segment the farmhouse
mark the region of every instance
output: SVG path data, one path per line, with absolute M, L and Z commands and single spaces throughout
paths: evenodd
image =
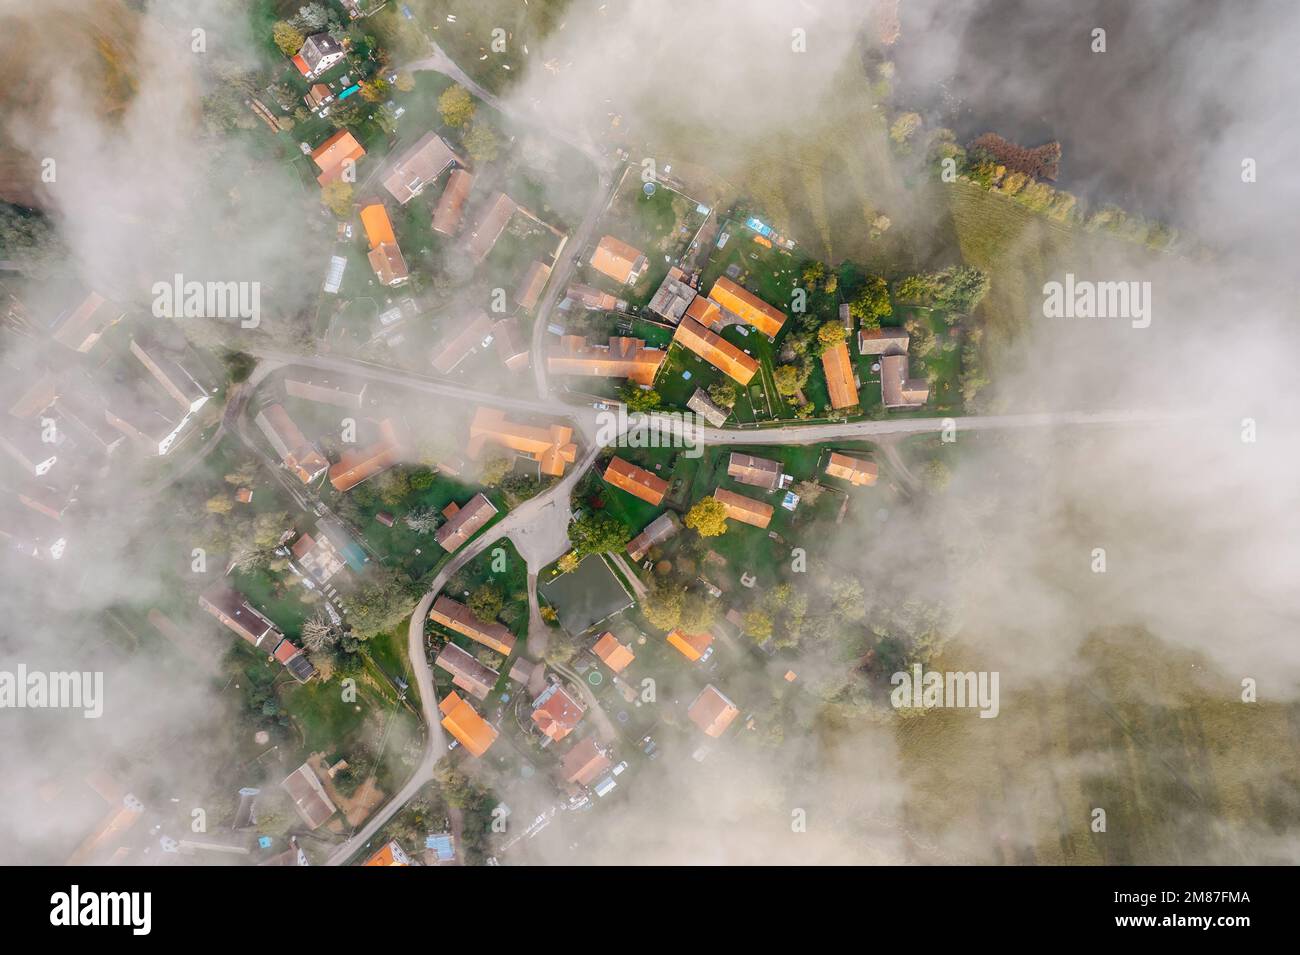
M 624 378 L 643 386 L 651 385 L 666 355 L 659 349 L 648 348 L 643 340 L 629 337 L 610 337 L 608 345 L 590 345 L 583 335 L 564 335 L 558 343 L 551 346 L 547 359 L 549 372 L 565 374 Z
M 605 235 L 600 240 L 589 262 L 596 270 L 622 284 L 633 285 L 648 268 L 648 258 L 638 250 L 626 243 L 610 235 Z
M 774 510 L 772 506 L 719 487 L 713 492 L 713 497 L 723 503 L 727 511 L 727 517 L 760 528 L 766 528 L 770 523 Z

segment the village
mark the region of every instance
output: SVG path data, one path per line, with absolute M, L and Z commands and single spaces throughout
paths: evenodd
M 14 473 L 4 511 L 4 539 L 37 560 L 75 565 L 83 553 L 68 520 L 99 473 L 137 473 L 141 487 L 189 513 L 168 530 L 185 559 L 169 576 L 171 599 L 113 610 L 130 652 L 168 652 L 208 680 L 224 680 L 240 718 L 226 822 L 206 839 L 163 837 L 164 852 L 272 864 L 456 864 L 506 861 L 517 842 L 620 798 L 666 752 L 704 762 L 716 748 L 774 734 L 784 700 L 802 690 L 797 645 L 810 600 L 834 603 L 833 615 L 853 627 L 856 580 L 839 580 L 832 598 L 808 582 L 838 524 L 870 518 L 943 481 L 942 447 L 912 439 L 959 412 L 964 323 L 988 281 L 965 267 L 886 282 L 846 263 L 834 270 L 802 253 L 795 239 L 714 187 L 702 198 L 667 165 L 650 174 L 623 144 L 584 148 L 524 127 L 442 73 L 404 73 L 339 16 L 318 33 L 275 24 L 279 79 L 244 105 L 280 140 L 298 141 L 292 167 L 319 196 L 329 246 L 310 324 L 318 353 L 295 356 L 272 344 L 224 353 L 195 346 L 93 289 L 56 312 L 7 295 L 7 333 L 82 356 L 74 367 L 9 369 L 1 444 Z M 156 814 L 118 782 L 97 777 L 91 786 L 113 809 L 73 854 L 83 860 L 126 852 L 136 821 Z M 697 443 L 639 441 L 635 421 L 645 415 L 691 421 Z M 584 169 L 601 187 L 587 210 L 562 201 Z M 831 427 L 826 439 L 803 440 L 800 428 Z

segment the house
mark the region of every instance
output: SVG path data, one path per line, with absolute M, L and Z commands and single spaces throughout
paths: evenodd
M 395 839 L 387 842 L 366 861 L 362 866 L 380 866 L 387 867 L 416 865 Z
M 837 410 L 857 407 L 859 403 L 858 389 L 854 370 L 847 343 L 841 342 L 824 351 L 821 357 L 832 408 Z
M 647 306 L 649 311 L 660 316 L 674 325 L 680 321 L 698 293 L 680 268 L 672 267 Z
M 622 644 L 612 632 L 606 631 L 592 648 L 592 652 L 614 673 L 620 673 L 635 659 L 635 655 L 629 646 Z
M 586 709 L 560 683 L 552 683 L 533 703 L 532 720 L 546 737 L 553 741 L 558 742 L 567 736 L 579 723 Z
M 106 454 L 111 453 L 126 440 L 126 435 L 109 422 L 104 412 L 105 398 L 88 380 L 77 387 L 58 397 L 54 406 L 62 420 L 70 424 L 81 444 Z
M 131 338 L 130 351 L 145 367 L 172 399 L 176 401 L 182 411 L 187 413 L 198 411 L 209 399 L 210 393 L 179 360 L 176 355 L 166 350 L 156 341 L 148 337 L 138 335 Z
M 727 277 L 723 276 L 718 278 L 709 294 L 709 298 L 725 312 L 754 327 L 762 333 L 773 338 L 778 335 L 786 319 L 784 313 L 763 301 Z
M 448 642 L 443 647 L 434 661 L 435 665 L 453 675 L 452 684 L 481 700 L 485 699 L 499 680 L 499 673 L 482 663 L 466 650 L 456 644 Z
M 654 506 L 660 505 L 669 487 L 668 482 L 648 471 L 632 464 L 616 456 L 611 459 L 603 476 L 606 482 L 627 492 Z
M 51 326 L 52 338 L 58 343 L 83 354 L 91 351 L 107 329 L 121 320 L 125 316 L 125 311 L 92 290 L 76 307 L 65 310 L 57 316 Z
M 583 786 L 588 786 L 612 765 L 608 752 L 593 735 L 572 746 L 561 762 L 561 774 L 565 781 Z
M 345 452 L 329 471 L 329 480 L 337 491 L 345 492 L 398 462 L 401 456 L 401 446 L 392 419 L 384 419 L 380 424 L 381 437 L 376 442 L 364 448 Z
M 402 153 L 393 163 L 390 171 L 383 181 L 384 187 L 402 206 L 421 193 L 428 184 L 434 181 L 448 168 L 457 162 L 459 156 L 437 133 L 429 132 L 410 148 Z
M 781 485 L 783 474 L 781 463 L 773 460 L 734 452 L 729 455 L 727 471 L 728 476 L 740 483 L 769 490 L 775 490 Z
M 909 378 L 908 357 L 904 354 L 889 354 L 881 358 L 881 374 L 882 402 L 886 408 L 914 408 L 923 406 L 928 398 L 929 386 L 925 378 Z
M 692 662 L 699 660 L 712 644 L 713 636 L 708 633 L 689 634 L 684 632 L 679 628 L 675 628 L 666 635 L 667 642 Z
M 308 828 L 314 830 L 324 823 L 338 810 L 326 792 L 310 763 L 305 762 L 281 782 L 281 786 L 289 795 L 293 802 L 295 809 Z
M 304 100 L 309 109 L 316 110 L 334 100 L 334 95 L 329 86 L 323 83 L 316 83 L 310 87 L 308 93 L 304 96 Z
M 439 709 L 443 716 L 441 724 L 466 750 L 476 757 L 480 757 L 491 747 L 498 735 L 497 730 L 485 721 L 474 709 L 471 704 L 453 691 L 440 702 Z
M 632 560 L 640 561 L 651 548 L 672 538 L 680 529 L 679 521 L 675 514 L 669 511 L 656 518 L 628 543 L 626 549 Z
M 90 789 L 108 804 L 108 811 L 96 827 L 79 845 L 65 863 L 70 866 L 90 864 L 101 861 L 100 857 L 107 849 L 120 841 L 121 837 L 138 823 L 145 811 L 145 805 L 134 795 L 123 788 L 116 780 L 104 773 L 92 772 L 85 780 Z M 117 853 L 123 851 L 119 845 Z
M 610 294 L 582 284 L 575 284 L 568 287 L 566 294 L 567 298 L 581 305 L 587 310 L 598 311 L 618 311 L 625 310 L 628 302 L 618 299 Z
M 241 593 L 219 584 L 202 593 L 199 598 L 200 606 L 251 645 L 271 653 L 284 637 L 283 633 L 263 614 L 251 605 Z
M 344 58 L 345 54 L 342 44 L 328 33 L 322 32 L 307 37 L 293 61 L 305 77 L 309 78 L 325 73 Z M 306 70 L 302 70 L 305 64 Z
M 526 272 L 515 294 L 515 299 L 520 308 L 530 312 L 536 305 L 552 270 L 550 266 L 541 261 L 534 261 Z
M 688 709 L 688 717 L 709 737 L 719 737 L 737 716 L 739 711 L 733 702 L 709 683 L 700 693 Z
M 707 420 L 714 428 L 721 428 L 730 414 L 729 410 L 722 407 L 714 402 L 703 389 L 697 387 L 687 402 L 687 407 Z
M 507 370 L 518 371 L 527 368 L 531 361 L 530 343 L 521 335 L 518 322 L 512 319 L 502 319 L 493 324 L 492 329 L 499 357 Z
M 296 560 L 317 583 L 325 584 L 345 567 L 345 562 L 332 541 L 325 534 L 317 538 L 303 532 L 292 545 L 291 552 Z
M 890 327 L 888 328 L 871 329 L 863 328 L 858 333 L 858 343 L 859 353 L 863 355 L 874 354 L 907 354 L 910 340 L 910 334 L 903 328 Z
M 293 378 L 285 378 L 284 383 L 285 390 L 288 396 L 350 409 L 360 409 L 363 405 L 367 385 L 360 383 L 331 382 L 328 378 L 312 381 Z
M 370 246 L 368 260 L 380 283 L 385 286 L 390 287 L 402 284 L 409 279 L 409 272 L 399 247 L 386 209 L 382 203 L 373 203 L 362 208 L 360 215 Z
M 272 655 L 290 674 L 298 683 L 306 683 L 316 674 L 316 670 L 300 647 L 292 643 L 289 639 L 285 637 L 275 648 Z
M 774 510 L 772 506 L 722 488 L 717 488 L 712 496 L 725 505 L 728 517 L 759 528 L 766 528 L 770 523 Z
M 514 650 L 516 639 L 509 629 L 499 622 L 483 622 L 465 605 L 441 594 L 435 601 L 429 613 L 429 619 L 469 638 L 505 656 L 509 656 Z
M 522 424 L 508 420 L 502 410 L 479 406 L 470 427 L 470 439 L 466 454 L 472 459 L 477 460 L 485 444 L 492 443 L 526 455 L 539 463 L 541 473 L 551 476 L 563 475 L 566 465 L 576 461 L 577 447 L 572 440 L 572 427 L 555 424 L 540 427 Z
M 329 462 L 317 448 L 307 440 L 282 406 L 278 403 L 266 407 L 256 415 L 254 421 L 281 459 L 283 466 L 298 477 L 303 484 L 310 484 L 329 468 Z
M 831 452 L 824 472 L 829 476 L 845 480 L 856 486 L 867 486 L 874 485 L 878 478 L 878 469 L 876 464 L 870 461 L 836 452 Z
M 461 227 L 464 207 L 474 182 L 474 176 L 463 168 L 457 168 L 452 172 L 435 208 L 432 220 L 432 227 L 434 231 L 446 236 L 453 236 Z
M 508 673 L 508 678 L 512 681 L 521 685 L 527 687 L 538 668 L 543 665 L 527 660 L 524 656 L 519 656 L 514 660 Z
M 193 413 L 176 408 L 158 386 L 147 379 L 138 383 L 133 391 L 121 387 L 109 398 L 103 412 L 105 421 L 135 443 L 148 454 L 163 456 L 169 452 L 181 433 L 193 418 Z
M 742 385 L 747 385 L 757 372 L 760 365 L 756 360 L 688 315 L 680 323 L 675 331 L 673 340 L 694 353 Z
M 467 249 L 470 256 L 475 263 L 481 263 L 492 250 L 517 208 L 517 204 L 504 193 L 498 192 L 493 194 L 477 224 L 468 236 Z
M 547 357 L 548 369 L 551 373 L 624 378 L 644 387 L 652 385 L 656 375 L 666 356 L 665 351 L 646 347 L 644 340 L 627 337 L 610 337 L 608 345 L 589 345 L 585 337 L 578 335 L 563 335 L 557 343 L 551 346 Z
M 453 502 L 448 504 L 443 513 L 447 520 L 435 533 L 434 538 L 437 543 L 450 553 L 457 550 L 466 543 L 499 512 L 487 497 L 480 492 L 470 499 L 463 508 Z
M 53 441 L 45 441 L 46 437 L 57 434 L 57 430 L 49 430 L 39 422 L 17 422 L 7 419 L 0 422 L 0 449 L 6 452 L 19 466 L 25 474 L 31 477 L 39 477 L 48 473 L 58 461 L 57 446 Z
M 648 268 L 648 258 L 638 250 L 626 243 L 610 235 L 605 235 L 600 240 L 590 260 L 591 267 L 622 284 L 633 285 Z
M 435 347 L 430 360 L 434 370 L 440 374 L 448 374 L 452 371 L 480 345 L 491 332 L 493 323 L 482 310 L 477 310 L 466 320 L 460 323 L 459 329 L 444 336 Z
M 311 154 L 311 158 L 321 171 L 317 178 L 319 185 L 324 186 L 335 181 L 356 182 L 355 163 L 367 153 L 347 129 L 341 129 L 318 146 Z

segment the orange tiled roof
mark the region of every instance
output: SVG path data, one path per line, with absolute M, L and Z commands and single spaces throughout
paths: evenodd
M 367 860 L 363 866 L 410 866 L 411 862 L 396 840 L 390 840 Z
M 832 407 L 836 409 L 852 407 L 859 404 L 859 396 L 847 343 L 841 342 L 823 353 L 822 360 Z
M 831 452 L 824 472 L 830 476 L 845 480 L 857 486 L 872 485 L 876 483 L 878 476 L 878 466 L 872 462 L 836 452 Z
M 375 202 L 361 208 L 360 218 L 372 250 L 384 244 L 396 244 L 397 240 L 385 206 L 381 203 Z
M 481 756 L 491 747 L 498 735 L 497 730 L 485 721 L 469 703 L 453 691 L 446 696 L 439 704 L 439 710 L 443 713 L 442 726 L 472 754 L 477 757 Z
M 688 708 L 688 717 L 707 735 L 713 737 L 720 736 L 740 712 L 735 704 L 709 683 Z
M 759 364 L 755 359 L 690 317 L 684 317 L 674 335 L 674 340 L 741 384 L 746 386 L 757 371 Z
M 618 457 L 613 457 L 604 474 L 605 481 L 655 506 L 661 504 L 670 484 L 647 470 L 634 465 Z
M 341 178 L 346 161 L 355 162 L 367 154 L 365 150 L 347 130 L 340 130 L 313 151 L 310 157 L 323 172 L 316 178 L 321 186 Z
M 559 374 L 623 377 L 641 385 L 651 385 L 667 353 L 659 349 L 647 348 L 643 340 L 629 337 L 610 337 L 608 345 L 590 345 L 583 335 L 564 335 L 558 343 L 551 346 L 547 359 L 549 371 Z
M 770 505 L 722 488 L 717 488 L 712 496 L 724 504 L 728 517 L 761 528 L 767 528 L 775 509 Z
M 577 447 L 572 440 L 572 427 L 555 424 L 544 427 L 525 425 L 508 420 L 503 411 L 480 406 L 470 426 L 470 441 L 466 453 L 476 460 L 485 443 L 491 442 L 528 455 L 539 462 L 542 473 L 553 476 L 563 475 L 566 464 L 576 461 Z
M 627 283 L 630 278 L 644 270 L 646 263 L 645 256 L 637 249 L 611 235 L 604 235 L 598 244 L 590 261 L 593 268 L 621 283 Z
M 295 54 L 291 59 L 295 66 L 304 77 L 311 75 L 311 70 L 305 59 L 299 54 Z
M 543 733 L 557 742 L 569 734 L 579 723 L 585 711 L 584 705 L 571 696 L 566 689 L 557 684 L 553 684 L 538 699 L 534 704 L 532 719 Z
M 766 335 L 774 337 L 779 333 L 786 319 L 785 314 L 762 300 L 731 280 L 724 276 L 717 279 L 708 297 L 726 310 L 734 314 Z
M 514 648 L 516 639 L 504 625 L 494 621 L 485 623 L 477 618 L 469 607 L 441 594 L 435 601 L 429 613 L 430 619 L 470 638 L 506 656 L 510 655 Z
M 432 221 L 432 229 L 444 235 L 452 235 L 460 228 L 464 206 L 473 184 L 474 178 L 468 171 L 458 168 L 452 172 L 435 209 Z
M 612 764 L 607 754 L 594 737 L 588 737 L 573 747 L 565 756 L 562 762 L 562 774 L 566 781 L 588 786 L 597 776 Z
M 621 673 L 631 661 L 635 659 L 635 655 L 629 647 L 619 642 L 613 633 L 607 631 L 592 648 L 593 653 L 603 661 L 609 669 L 615 673 Z
M 669 632 L 666 638 L 667 642 L 692 661 L 698 660 L 712 643 L 713 639 L 710 633 L 688 634 L 677 628 Z
M 380 440 L 365 448 L 347 452 L 329 469 L 329 480 L 336 490 L 344 492 L 400 461 L 401 449 L 390 422 L 386 420 L 381 425 L 384 435 Z

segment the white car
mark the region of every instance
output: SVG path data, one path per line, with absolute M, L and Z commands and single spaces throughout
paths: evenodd
M 453 739 L 447 747 L 449 751 L 453 750 L 459 746 L 459 741 L 454 739 Z
M 612 774 L 616 776 L 620 774 L 627 769 L 628 765 L 627 761 L 623 761 L 612 768 Z

